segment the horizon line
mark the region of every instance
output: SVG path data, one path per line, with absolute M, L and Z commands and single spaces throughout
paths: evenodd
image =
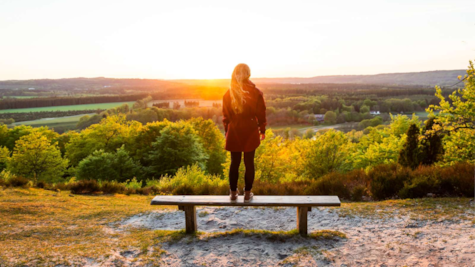
M 0 82 L 17 81 L 47 80 L 77 79 L 96 79 L 100 78 L 109 79 L 121 79 L 125 80 L 130 79 L 151 80 L 170 81 L 194 81 L 199 80 L 197 81 L 216 80 L 228 80 L 231 78 L 209 78 L 205 79 L 195 78 L 166 79 L 152 78 L 119 78 L 100 76 L 93 77 L 75 77 L 53 78 L 49 78 L 27 79 L 14 79 L 0 80 Z M 253 79 L 308 79 L 320 77 L 336 77 L 340 76 L 344 77 L 353 76 L 372 76 L 381 75 L 400 74 L 423 73 L 443 71 L 464 71 L 467 69 L 447 69 L 443 70 L 431 70 L 423 71 L 401 72 L 375 73 L 376 74 L 347 74 L 325 75 L 321 75 L 305 77 L 251 77 L 251 81 Z

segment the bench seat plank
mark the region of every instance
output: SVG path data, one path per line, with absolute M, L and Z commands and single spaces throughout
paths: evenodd
M 157 196 L 153 198 L 151 205 L 175 205 L 184 206 L 188 205 L 201 206 L 284 206 L 301 207 L 324 206 L 340 206 L 341 204 L 338 196 L 260 196 L 254 196 L 250 202 L 244 204 L 243 196 L 239 196 L 238 200 L 234 202 L 230 201 L 229 196 L 225 195 L 219 196 L 209 196 L 187 195 L 169 195 L 165 196 Z

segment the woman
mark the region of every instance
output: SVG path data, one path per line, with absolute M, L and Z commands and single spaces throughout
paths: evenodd
M 231 163 L 229 172 L 230 194 L 231 201 L 236 201 L 238 197 L 239 193 L 237 186 L 239 175 L 239 167 L 241 162 L 242 154 L 244 154 L 245 176 L 244 202 L 248 202 L 252 199 L 253 195 L 251 191 L 255 176 L 254 161 L 255 150 L 260 145 L 260 141 L 265 139 L 266 115 L 266 107 L 262 92 L 249 80 L 250 76 L 250 68 L 245 64 L 238 64 L 234 69 L 232 75 L 230 88 L 225 94 L 223 98 L 223 121 L 226 138 L 226 142 L 225 149 L 231 152 Z

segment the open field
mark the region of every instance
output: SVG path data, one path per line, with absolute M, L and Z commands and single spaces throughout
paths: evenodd
M 379 266 L 384 263 L 389 266 L 471 266 L 475 259 L 475 211 L 466 198 L 399 200 L 372 202 L 343 203 L 341 208 L 315 208 L 309 215 L 309 228 L 314 234 L 307 238 L 300 237 L 292 230 L 295 226 L 295 208 L 224 208 L 216 207 L 198 208 L 198 228 L 201 232 L 194 236 L 185 236 L 181 230 L 184 226 L 184 214 L 175 207 L 149 206 L 152 196 L 123 195 L 95 196 L 72 195 L 68 192 L 56 192 L 39 189 L 17 189 L 0 189 L 0 266 L 54 266 L 59 264 L 89 266 L 141 266 L 150 265 L 173 266 Z
M 57 111 L 80 110 L 87 110 L 104 109 L 108 109 L 113 108 L 119 106 L 123 104 L 128 104 L 129 106 L 133 105 L 133 101 L 129 102 L 124 102 L 104 103 L 90 104 L 78 105 L 58 106 L 46 107 L 30 108 L 14 109 L 10 109 L 0 110 L 0 113 L 11 113 L 30 112 L 53 111 Z
M 18 122 L 11 124 L 11 126 L 28 125 L 35 127 L 44 126 L 52 127 L 60 125 L 62 126 L 74 123 L 75 126 L 81 117 L 87 115 L 94 115 L 94 113 L 90 113 L 88 114 L 82 114 L 78 115 L 61 117 L 53 118 L 48 118 L 36 120 Z
M 39 96 L 5 96 L 4 98 L 0 98 L 0 100 L 11 98 L 22 99 L 27 99 L 36 98 Z

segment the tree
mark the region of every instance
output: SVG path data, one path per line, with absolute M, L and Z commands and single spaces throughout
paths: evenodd
M 10 150 L 7 149 L 9 148 L 4 147 L 0 147 L 0 172 L 4 170 L 7 166 L 8 161 L 10 158 Z
M 439 105 L 430 105 L 427 111 L 434 115 L 434 111 L 439 111 L 435 121 L 440 125 L 433 130 L 443 130 L 447 132 L 455 131 L 459 129 L 475 129 L 475 68 L 473 63 L 471 60 L 465 78 L 465 88 L 454 91 L 449 97 L 451 101 L 446 100 L 442 93 L 441 87 L 436 87 L 436 95 L 440 100 Z
M 444 153 L 442 138 L 442 133 L 438 133 L 433 131 L 434 126 L 435 122 L 435 118 L 431 116 L 425 123 L 424 131 L 422 135 L 421 146 L 421 151 L 422 155 L 421 156 L 422 164 L 427 165 L 431 165 L 440 160 L 441 157 Z
M 371 108 L 365 105 L 363 105 L 360 109 L 360 113 L 369 113 L 370 109 Z
M 8 165 L 9 170 L 13 173 L 19 175 L 32 179 L 35 183 L 39 180 L 43 180 L 54 181 L 59 179 L 68 165 L 68 160 L 61 157 L 61 153 L 56 144 L 52 144 L 48 139 L 39 132 L 32 132 L 31 134 L 21 137 L 16 143 L 12 157 Z
M 419 127 L 415 124 L 411 124 L 407 132 L 407 137 L 402 150 L 400 152 L 398 160 L 399 164 L 406 167 L 410 167 L 414 169 L 419 166 L 420 162 L 421 155 L 421 151 L 419 145 L 419 137 L 420 131 Z
M 206 163 L 206 169 L 208 173 L 223 176 L 223 164 L 226 160 L 226 152 L 224 148 L 225 140 L 223 135 L 218 128 L 215 123 L 211 120 L 205 120 L 202 118 L 195 118 L 189 121 L 199 137 L 204 148 L 206 153 L 209 157 Z
M 204 170 L 206 170 L 206 161 L 208 157 L 202 144 L 194 129 L 187 123 L 182 121 L 177 123 L 171 124 L 165 127 L 160 133 L 155 142 L 152 143 L 152 151 L 148 154 L 148 159 L 151 164 L 147 169 L 150 174 L 156 177 L 159 177 L 163 175 L 174 175 L 178 169 L 182 167 L 191 165 L 195 163 Z
M 309 147 L 304 156 L 304 163 L 305 172 L 308 177 L 318 178 L 333 171 L 344 171 L 347 167 L 346 163 L 348 138 L 341 132 L 332 129 L 323 134 L 317 134 L 316 139 L 310 142 Z
M 335 112 L 331 111 L 327 111 L 324 116 L 324 119 L 325 123 L 331 124 L 335 124 L 337 119 L 337 116 Z
M 459 161 L 466 161 L 475 162 L 474 156 L 475 150 L 475 68 L 472 60 L 470 61 L 466 76 L 464 78 L 464 88 L 454 91 L 449 97 L 450 101 L 445 99 L 440 87 L 436 87 L 436 95 L 440 100 L 439 105 L 430 105 L 427 111 L 434 115 L 438 110 L 432 129 L 427 132 L 432 132 L 436 133 L 438 132 L 447 133 L 444 143 L 445 154 L 444 155 L 444 162 L 450 164 Z
M 105 117 L 99 124 L 95 124 L 81 131 L 79 135 L 72 135 L 70 141 L 66 146 L 66 156 L 70 161 L 72 166 L 76 166 L 82 160 L 97 150 L 104 150 L 104 152 L 114 152 L 124 144 L 128 145 L 132 142 L 142 126 L 139 122 L 133 121 L 126 121 L 124 115 L 114 116 Z
M 138 176 L 141 168 L 140 164 L 133 160 L 123 146 L 114 153 L 109 153 L 102 150 L 96 151 L 81 161 L 76 170 L 76 175 L 78 179 L 83 180 L 89 179 L 107 181 L 115 180 L 119 182 L 124 182 Z

